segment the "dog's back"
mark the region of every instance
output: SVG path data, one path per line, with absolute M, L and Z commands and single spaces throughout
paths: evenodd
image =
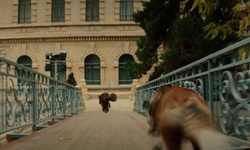
M 161 136 L 164 142 L 166 147 L 170 150 L 180 150 L 184 140 L 190 141 L 193 146 L 193 149 L 198 150 L 205 149 L 203 141 L 205 135 L 201 134 L 205 133 L 210 136 L 212 136 L 206 133 L 213 133 L 214 136 L 216 132 L 213 124 L 211 112 L 205 101 L 203 97 L 202 97 L 194 91 L 185 88 L 179 87 L 167 87 L 162 88 L 149 102 L 149 110 L 150 120 L 149 122 L 150 126 L 149 133 L 156 137 L 157 136 Z M 225 140 L 222 144 L 218 144 L 225 146 Z M 218 149 L 223 147 L 217 145 Z
M 97 97 L 99 97 L 99 105 L 100 103 L 102 107 L 102 111 L 106 113 L 108 112 L 110 107 L 111 107 L 110 102 L 110 101 L 114 102 L 117 101 L 117 97 L 115 93 L 110 93 L 112 94 L 107 93 L 103 93 Z

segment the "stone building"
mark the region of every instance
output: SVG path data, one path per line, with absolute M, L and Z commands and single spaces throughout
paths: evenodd
M 142 5 L 140 0 L 1 0 L 0 4 L 0 56 L 12 61 L 22 64 L 46 75 L 55 77 L 60 80 L 66 81 L 67 75 L 73 72 L 78 85 L 82 87 L 85 94 L 86 99 L 96 98 L 102 92 L 114 92 L 118 93 L 118 98 L 126 99 L 129 98 L 133 80 L 128 74 L 125 67 L 126 62 L 131 61 L 138 61 L 135 55 L 137 48 L 136 42 L 138 38 L 145 35 L 144 31 L 133 21 L 132 13 L 142 9 Z M 143 84 L 147 80 L 147 76 L 137 80 L 138 84 Z

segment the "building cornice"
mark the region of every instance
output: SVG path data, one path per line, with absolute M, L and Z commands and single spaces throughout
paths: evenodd
M 137 41 L 141 36 L 104 36 L 106 37 L 100 36 L 96 36 L 98 37 L 49 37 L 31 38 L 14 38 L 4 39 L 0 39 L 0 44 L 7 43 L 35 43 L 60 42 L 74 42 L 91 41 Z
M 0 25 L 0 29 L 4 29 L 21 28 L 35 28 L 52 27 L 75 27 L 96 26 L 128 26 L 138 26 L 139 28 L 139 24 L 134 22 L 130 22 L 132 21 L 128 22 L 102 22 L 104 23 L 96 22 L 88 22 L 70 23 L 52 23 L 28 24 L 14 24 Z

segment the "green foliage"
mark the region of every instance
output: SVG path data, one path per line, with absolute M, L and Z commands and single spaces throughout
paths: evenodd
M 138 48 L 135 54 L 137 54 L 136 55 L 138 59 L 142 64 L 138 63 L 137 66 L 138 67 L 139 67 L 143 74 L 146 74 L 146 70 L 147 72 L 151 67 L 153 64 L 157 62 L 157 49 L 160 44 L 156 42 L 152 41 L 148 41 L 148 39 L 144 37 L 142 37 L 138 42 Z
M 205 38 L 212 40 L 216 38 L 218 38 L 221 40 L 225 40 L 228 36 L 229 38 L 234 34 L 238 34 L 239 28 L 239 15 L 241 14 L 235 15 L 238 13 L 236 13 L 238 9 L 235 9 L 240 0 L 219 0 L 221 1 L 215 0 L 205 0 L 207 1 L 201 0 L 194 0 L 192 7 L 190 10 L 191 12 L 195 10 L 198 10 L 196 14 L 202 16 L 202 17 L 206 23 L 203 28 L 206 34 Z
M 181 0 L 151 0 L 148 2 L 143 2 L 144 9 L 134 14 L 134 20 L 144 29 L 146 36 L 139 39 L 137 43 L 138 48 L 136 52 L 136 55 L 139 61 L 138 63 L 130 64 L 130 71 L 133 77 L 139 78 L 149 70 L 152 66 L 158 62 L 157 49 L 163 42 L 167 42 L 170 48 L 164 52 L 161 57 L 162 61 L 157 66 L 155 65 L 154 71 L 151 75 L 149 80 L 153 80 L 161 75 L 172 71 L 190 63 L 219 50 L 238 40 L 236 31 L 238 29 L 232 20 L 232 14 L 230 10 L 235 4 L 235 1 L 222 0 L 220 1 L 208 0 L 206 4 L 203 4 L 203 0 L 188 0 L 180 11 L 180 4 Z
M 139 24 L 145 31 L 148 38 L 148 40 L 160 41 L 163 39 L 165 39 L 167 30 L 171 25 L 173 20 L 174 20 L 178 17 L 180 2 L 182 0 L 169 0 L 171 1 L 165 0 L 152 0 L 148 2 L 143 2 L 144 9 L 141 11 L 139 11 L 134 14 L 134 18 L 135 22 L 139 23 Z
M 162 54 L 161 59 L 163 60 L 161 64 L 157 66 L 157 70 L 151 75 L 150 80 L 154 79 L 160 76 L 160 75 L 168 73 L 179 68 L 195 61 L 199 59 L 217 51 L 227 46 L 231 42 L 237 40 L 236 35 L 232 35 L 227 37 L 227 39 L 222 40 L 217 36 L 214 40 L 203 38 L 206 34 L 203 29 L 204 23 L 202 19 L 197 16 L 189 16 L 184 18 L 175 20 L 173 23 L 173 28 L 168 40 L 169 44 L 169 50 Z
M 162 59 L 164 60 L 161 65 L 164 68 L 162 69 L 164 74 L 174 70 L 192 62 L 195 61 L 203 56 L 208 54 L 208 52 L 212 52 L 211 48 L 210 46 L 210 50 L 204 52 L 203 46 L 208 42 L 203 40 L 204 33 L 202 29 L 202 27 L 204 23 L 201 18 L 200 19 L 197 15 L 192 17 L 186 17 L 182 19 L 178 19 L 173 22 L 172 32 L 171 32 L 169 40 L 169 50 L 164 53 L 163 52 Z
M 163 71 L 164 67 L 160 66 L 156 66 L 154 67 L 154 71 L 151 75 L 150 73 L 149 81 L 153 80 L 159 77 L 159 75 L 161 75 L 162 74 L 164 70 Z
M 131 75 L 133 76 L 140 77 L 148 71 L 152 66 L 152 65 L 158 61 L 157 50 L 157 49 L 162 43 L 163 39 L 166 39 L 169 33 L 169 30 L 172 24 L 172 20 L 173 22 L 178 16 L 180 1 L 181 0 L 173 0 L 169 1 L 165 0 L 152 0 L 148 2 L 142 2 L 144 7 L 143 11 L 139 11 L 134 14 L 134 18 L 135 22 L 139 23 L 140 27 L 142 27 L 146 33 L 146 37 L 143 37 L 138 40 L 137 44 L 138 48 L 136 54 L 137 57 L 140 62 L 138 63 L 131 64 L 137 71 L 136 75 Z M 134 72 L 131 74 L 135 73 L 135 70 Z
M 141 68 L 140 69 L 141 65 L 135 62 L 128 62 L 126 65 L 126 69 L 129 73 L 130 77 L 133 79 L 137 79 L 141 77 L 141 73 L 140 73 L 142 69 Z

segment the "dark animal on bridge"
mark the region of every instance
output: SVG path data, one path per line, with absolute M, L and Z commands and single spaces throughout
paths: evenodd
M 106 113 L 110 110 L 108 109 L 111 108 L 110 101 L 114 102 L 118 99 L 117 98 L 116 94 L 112 93 L 111 94 L 107 93 L 101 93 L 103 94 L 99 95 L 99 103 L 102 107 L 102 111 Z
M 230 147 L 228 138 L 224 135 L 220 133 L 216 130 L 215 126 L 212 120 L 212 114 L 203 97 L 194 91 L 186 88 L 178 87 L 165 86 L 161 89 L 160 89 L 150 101 L 148 101 L 148 105 L 144 104 L 148 111 L 147 119 L 149 126 L 149 133 L 153 138 L 154 145 L 153 150 L 159 150 L 163 149 L 172 150 L 190 149 L 199 150 L 222 150 Z

